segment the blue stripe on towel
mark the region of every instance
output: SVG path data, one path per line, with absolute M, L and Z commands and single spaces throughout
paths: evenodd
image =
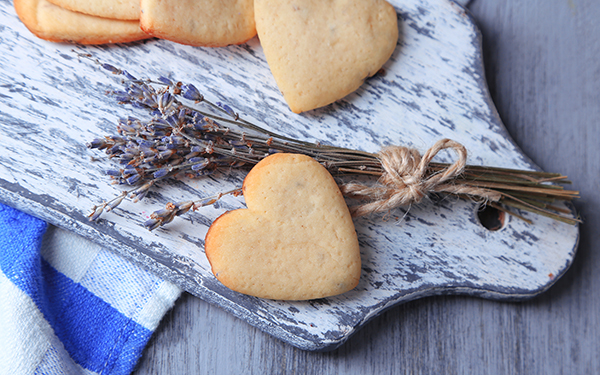
M 71 356 L 78 364 L 87 369 L 96 372 L 103 370 L 109 373 L 119 373 L 114 367 L 115 361 L 124 359 L 117 356 L 112 353 L 128 353 L 131 361 L 129 368 L 134 365 L 145 343 L 149 338 L 152 332 L 121 313 L 80 285 L 74 282 L 50 266 L 46 261 L 42 261 L 42 272 L 45 277 L 46 292 L 52 303 L 47 305 L 43 308 L 38 305 Z M 106 356 L 98 356 L 99 353 L 106 353 Z
M 40 256 L 40 241 L 47 227 L 46 223 L 9 207 L 0 204 L 0 269 L 7 279 L 31 298 L 75 362 L 85 369 L 99 373 L 122 374 L 130 373 L 152 332 L 120 312 L 98 296 L 58 271 Z
M 45 222 L 7 206 L 0 205 L 0 258 L 0 269 L 12 283 L 29 295 L 37 304 L 43 294 L 41 279 L 41 260 L 39 248 L 41 239 L 46 230 L 47 226 Z

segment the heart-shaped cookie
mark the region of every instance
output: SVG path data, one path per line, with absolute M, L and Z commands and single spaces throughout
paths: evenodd
M 375 74 L 390 57 L 397 43 L 398 37 L 397 15 L 394 8 L 384 0 L 255 0 L 254 8 L 257 32 L 269 66 L 278 86 L 292 111 L 298 113 L 327 105 L 355 91 L 365 79 Z
M 206 236 L 205 251 L 217 279 L 232 290 L 263 298 L 287 300 L 303 300 L 327 297 L 343 293 L 356 287 L 360 278 L 361 262 L 357 237 L 348 208 L 337 185 L 327 170 L 313 159 L 305 155 L 289 154 L 275 154 L 264 159 L 253 168 L 244 181 L 243 190 L 248 209 L 239 209 L 222 214 L 211 226 Z

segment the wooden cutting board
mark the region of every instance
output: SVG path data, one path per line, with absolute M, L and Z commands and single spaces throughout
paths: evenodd
M 274 83 L 257 38 L 241 46 L 214 49 L 194 48 L 156 39 L 125 45 L 85 47 L 51 43 L 37 39 L 19 22 L 10 1 L 0 1 L 0 201 L 79 234 L 106 247 L 176 283 L 194 295 L 219 306 L 255 326 L 301 349 L 330 350 L 342 344 L 352 333 L 387 308 L 406 301 L 437 294 L 462 294 L 502 300 L 516 300 L 532 297 L 548 289 L 569 267 L 575 254 L 579 235 L 578 227 L 523 213 L 533 224 L 509 217 L 499 231 L 489 231 L 478 221 L 478 203 L 456 199 L 430 200 L 408 210 L 399 210 L 386 216 L 355 219 L 364 267 L 358 288 L 338 297 L 302 302 L 270 301 L 237 294 L 222 286 L 213 276 L 203 250 L 204 237 L 211 222 L 225 211 L 245 206 L 242 198 L 227 197 L 216 207 L 208 207 L 177 220 L 163 228 L 150 232 L 141 226 L 150 213 L 169 202 L 205 197 L 240 186 L 245 174 L 241 172 L 222 173 L 203 180 L 178 180 L 163 184 L 141 203 L 127 202 L 95 223 L 87 221 L 92 206 L 120 193 L 120 187 L 111 184 L 103 172 L 112 166 L 109 160 L 91 161 L 100 155 L 86 148 L 87 141 L 115 132 L 117 119 L 133 113 L 104 93 L 120 87 L 119 80 L 88 61 L 78 59 L 72 48 L 124 69 L 138 77 L 154 78 L 164 76 L 197 86 L 208 98 L 229 104 L 245 118 L 289 137 L 375 152 L 383 146 L 393 144 L 412 146 L 424 151 L 440 138 L 452 138 L 469 148 L 469 164 L 528 169 L 537 169 L 510 139 L 489 96 L 482 67 L 479 32 L 464 9 L 450 0 L 391 0 L 398 13 L 400 37 L 395 53 L 384 67 L 386 73 L 368 80 L 357 92 L 328 107 L 299 115 L 290 112 Z M 452 154 L 443 154 L 436 160 L 452 162 Z

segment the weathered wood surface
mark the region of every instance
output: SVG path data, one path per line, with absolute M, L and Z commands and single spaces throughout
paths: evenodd
M 387 311 L 370 322 L 340 348 L 330 353 L 316 353 L 299 350 L 274 339 L 217 308 L 189 295 L 183 297 L 163 322 L 143 357 L 138 374 L 252 373 L 343 374 L 600 374 L 600 272 L 600 199 L 597 192 L 600 181 L 600 77 L 598 65 L 600 58 L 600 2 L 593 0 L 476 0 L 468 7 L 482 32 L 486 75 L 494 101 L 503 120 L 518 145 L 542 168 L 561 171 L 570 177 L 583 195 L 576 205 L 583 218 L 578 254 L 569 271 L 547 292 L 534 299 L 517 303 L 497 302 L 467 297 L 433 297 L 404 304 Z
M 89 162 L 89 153 L 82 144 L 111 130 L 117 117 L 126 114 L 101 93 L 113 85 L 105 74 L 73 58 L 71 47 L 42 42 L 32 37 L 16 19 L 8 1 L 0 2 L 2 49 L 2 145 L 2 200 L 95 240 L 177 282 L 191 292 L 279 338 L 305 349 L 329 349 L 339 344 L 370 319 L 395 304 L 434 294 L 462 293 L 492 298 L 511 299 L 530 297 L 547 289 L 570 266 L 578 238 L 578 229 L 537 217 L 533 227 L 513 219 L 500 231 L 488 232 L 477 221 L 473 202 L 447 201 L 415 207 L 400 221 L 371 218 L 356 221 L 363 252 L 364 271 L 361 284 L 355 291 L 334 299 L 302 303 L 263 301 L 233 294 L 211 278 L 201 247 L 207 224 L 224 210 L 242 206 L 240 200 L 227 200 L 219 210 L 207 210 L 160 231 L 149 233 L 139 227 L 146 213 L 169 201 L 227 189 L 240 183 L 242 175 L 224 176 L 219 182 L 181 183 L 168 186 L 145 205 L 129 205 L 97 224 L 89 224 L 84 217 L 94 203 L 118 193 L 118 189 L 104 184 L 99 173 L 107 166 Z M 386 75 L 369 81 L 358 93 L 335 105 L 300 117 L 289 114 L 272 81 L 256 40 L 244 46 L 215 50 L 201 50 L 156 40 L 132 45 L 85 49 L 107 62 L 123 66 L 139 77 L 169 74 L 206 87 L 211 96 L 227 93 L 234 108 L 288 135 L 374 151 L 388 143 L 410 144 L 424 149 L 440 137 L 452 137 L 471 149 L 471 163 L 523 168 L 534 167 L 509 139 L 487 94 L 481 65 L 477 31 L 461 8 L 445 0 L 415 1 L 395 1 L 400 16 L 401 38 L 399 48 L 386 68 Z M 297 366 L 292 362 L 283 365 L 278 357 L 269 357 L 273 365 Z M 213 341 L 223 337 L 212 326 Z

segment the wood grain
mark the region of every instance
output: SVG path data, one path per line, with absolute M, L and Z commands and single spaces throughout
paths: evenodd
M 18 20 L 5 0 L 0 5 L 3 46 L 0 94 L 5 104 L 0 113 L 0 144 L 6 145 L 0 157 L 0 200 L 53 223 L 79 233 L 169 279 L 195 295 L 226 310 L 245 321 L 297 347 L 310 350 L 330 350 L 340 345 L 371 319 L 395 304 L 438 294 L 463 294 L 503 300 L 527 299 L 546 290 L 570 267 L 579 236 L 578 228 L 536 216 L 533 225 L 511 218 L 500 231 L 488 231 L 477 220 L 478 203 L 455 199 L 430 200 L 406 211 L 393 212 L 386 218 L 374 216 L 355 220 L 363 263 L 360 285 L 348 293 L 326 299 L 303 302 L 284 302 L 254 298 L 230 291 L 215 279 L 203 251 L 204 236 L 211 221 L 227 210 L 243 207 L 243 200 L 227 196 L 218 207 L 198 211 L 152 233 L 141 225 L 150 212 L 172 200 L 183 201 L 240 187 L 243 173 L 231 172 L 200 180 L 181 179 L 165 183 L 141 204 L 124 204 L 95 223 L 85 219 L 93 205 L 119 194 L 121 189 L 101 180 L 103 170 L 111 168 L 109 161 L 92 162 L 84 143 L 114 131 L 117 118 L 142 113 L 120 107 L 103 92 L 117 88 L 118 80 L 88 61 L 76 58 L 69 45 L 53 44 L 34 38 Z M 412 145 L 423 150 L 445 136 L 464 144 L 470 152 L 469 163 L 531 169 L 537 168 L 510 139 L 490 99 L 484 79 L 479 32 L 463 8 L 446 0 L 408 0 L 393 2 L 398 13 L 401 37 L 395 52 L 384 68 L 385 74 L 367 80 L 359 90 L 331 106 L 301 115 L 291 114 L 274 83 L 257 39 L 238 47 L 201 49 L 158 40 L 112 46 L 77 48 L 106 62 L 124 68 L 137 77 L 169 76 L 196 84 L 213 100 L 225 101 L 246 117 L 284 135 L 375 152 L 386 144 Z M 450 161 L 452 154 L 439 155 L 439 161 Z
M 600 374 L 600 294 L 600 233 L 600 201 L 597 192 L 600 181 L 600 153 L 597 148 L 600 137 L 600 70 L 597 63 L 600 59 L 599 27 L 600 3 L 593 0 L 476 0 L 471 2 L 470 10 L 482 31 L 486 74 L 492 96 L 505 125 L 516 142 L 535 163 L 546 169 L 557 170 L 568 175 L 583 195 L 576 205 L 585 221 L 582 225 L 578 254 L 569 271 L 547 292 L 532 300 L 518 303 L 495 302 L 467 297 L 434 297 L 407 303 L 389 310 L 369 323 L 340 348 L 330 353 L 312 353 L 293 348 L 257 330 L 217 308 L 189 295 L 183 297 L 164 321 L 147 349 L 136 374 L 178 374 L 216 373 L 391 374 Z

